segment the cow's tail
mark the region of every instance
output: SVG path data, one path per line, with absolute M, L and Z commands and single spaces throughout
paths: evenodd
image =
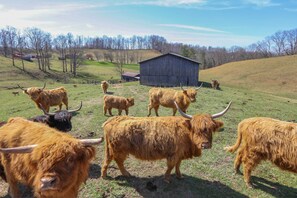
M 228 146 L 223 149 L 229 152 L 234 153 L 239 147 L 241 143 L 242 139 L 242 132 L 240 131 L 243 131 L 239 129 L 241 128 L 240 125 L 239 123 L 238 128 L 238 136 L 236 142 L 233 146 Z

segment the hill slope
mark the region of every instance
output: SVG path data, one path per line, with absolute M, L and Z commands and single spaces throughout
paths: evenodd
M 246 88 L 251 90 L 265 92 L 288 97 L 295 98 L 297 97 L 297 55 L 289 56 L 269 58 L 244 61 L 228 63 L 218 67 L 205 70 L 200 72 L 200 80 L 208 82 L 212 79 L 217 79 L 223 85 L 240 88 Z

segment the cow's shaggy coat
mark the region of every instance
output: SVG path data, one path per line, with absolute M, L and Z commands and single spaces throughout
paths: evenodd
M 0 128 L 0 148 L 17 147 L 38 144 L 31 153 L 0 153 L 0 174 L 3 169 L 5 173 L 0 176 L 9 183 L 11 197 L 20 197 L 20 194 L 17 183 L 22 183 L 33 188 L 34 192 L 34 196 L 39 197 L 53 198 L 72 197 L 77 197 L 80 184 L 88 179 L 88 171 L 90 162 L 95 155 L 95 147 L 84 145 L 77 139 L 68 134 L 62 133 L 43 124 L 33 122 L 20 118 L 10 118 L 8 123 Z
M 146 118 L 140 117 L 118 116 L 109 119 L 103 124 L 105 139 L 105 156 L 102 167 L 102 176 L 104 179 L 107 175 L 107 169 L 109 164 L 113 159 L 116 162 L 123 176 L 128 176 L 131 174 L 124 168 L 124 162 L 128 155 L 130 154 L 141 160 L 152 160 L 167 159 L 167 170 L 165 174 L 165 181 L 169 182 L 171 170 L 175 167 L 177 177 L 181 179 L 180 165 L 182 160 L 200 156 L 202 148 L 211 148 L 212 144 L 212 133 L 218 130 L 223 124 L 222 122 L 214 120 L 210 115 L 203 114 L 201 115 L 195 115 L 191 120 L 181 117 L 176 117 L 172 116 L 166 117 L 152 117 Z
M 101 83 L 101 87 L 104 94 L 108 93 L 107 92 L 108 87 L 109 85 L 107 81 L 102 81 Z
M 248 187 L 252 187 L 250 179 L 252 170 L 263 160 L 268 160 L 283 170 L 287 170 L 297 174 L 297 124 L 278 120 L 270 118 L 258 117 L 246 119 L 239 123 L 238 128 L 238 138 L 234 146 L 224 148 L 228 151 L 232 153 L 237 150 L 237 155 L 234 164 L 235 171 L 238 173 L 241 164 L 243 163 L 244 167 L 243 169 L 244 179 Z
M 62 104 L 65 104 L 67 110 L 68 108 L 68 101 L 67 92 L 65 88 L 63 87 L 55 88 L 57 89 L 46 90 L 34 87 L 30 87 L 32 88 L 28 88 L 23 92 L 30 96 L 33 101 L 34 101 L 38 108 L 42 109 L 42 107 L 46 110 L 44 111 L 49 112 L 50 107 L 53 106 L 59 106 L 59 110 L 61 110 L 62 106 Z M 40 106 L 41 104 L 42 106 L 41 108 Z
M 176 102 L 181 110 L 185 112 L 189 106 L 191 102 L 195 102 L 196 101 L 197 89 L 178 90 L 171 89 L 167 88 L 153 88 L 149 90 L 149 97 L 148 116 L 152 115 L 151 114 L 151 110 L 154 108 L 156 116 L 159 116 L 158 111 L 160 105 L 168 108 L 172 108 L 173 110 L 173 116 L 176 114 L 177 110 L 176 105 L 175 107 L 174 101 Z
M 134 98 L 128 98 L 117 96 L 105 95 L 103 99 L 104 99 L 104 103 L 103 108 L 104 115 L 106 115 L 108 109 L 109 114 L 112 116 L 112 111 L 111 113 L 112 108 L 114 108 L 118 109 L 118 115 L 121 115 L 123 109 L 124 109 L 127 116 L 129 111 L 129 107 L 130 107 L 134 105 Z

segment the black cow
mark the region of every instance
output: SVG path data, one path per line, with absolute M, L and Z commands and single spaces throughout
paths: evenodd
M 53 128 L 55 128 L 59 130 L 60 131 L 67 132 L 71 130 L 72 128 L 71 117 L 72 119 L 72 113 L 78 111 L 82 108 L 82 101 L 81 104 L 77 109 L 71 110 L 61 110 L 51 113 L 46 112 L 44 108 L 43 108 L 41 104 L 40 106 L 44 113 L 44 115 L 38 116 L 28 119 L 29 120 L 36 122 L 44 123 Z

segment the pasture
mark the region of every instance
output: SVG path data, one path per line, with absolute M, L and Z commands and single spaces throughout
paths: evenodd
M 260 116 L 276 118 L 286 121 L 296 121 L 297 99 L 283 97 L 236 87 L 228 87 L 223 84 L 220 91 L 202 87 L 198 93 L 196 102 L 191 104 L 188 110 L 188 114 L 207 113 L 214 114 L 224 109 L 230 100 L 234 101 L 228 113 L 218 120 L 225 122 L 222 130 L 214 135 L 212 150 L 204 150 L 201 157 L 183 161 L 181 165 L 181 171 L 184 177 L 181 181 L 177 179 L 173 175 L 171 184 L 164 182 L 163 177 L 166 170 L 165 160 L 151 162 L 141 161 L 130 156 L 125 163 L 127 170 L 134 176 L 129 178 L 122 177 L 116 164 L 112 162 L 108 169 L 108 179 L 104 180 L 100 178 L 101 165 L 104 153 L 104 144 L 97 146 L 97 155 L 91 166 L 89 178 L 85 184 L 81 186 L 79 197 L 83 198 L 104 197 L 240 197 L 297 197 L 297 174 L 282 171 L 268 162 L 261 163 L 252 173 L 252 181 L 256 186 L 255 190 L 246 188 L 242 175 L 234 175 L 233 163 L 235 156 L 226 152 L 222 149 L 228 145 L 233 145 L 237 136 L 236 128 L 238 123 L 245 118 Z M 77 88 L 70 84 L 63 84 L 47 79 L 47 89 L 63 86 L 68 90 L 69 109 L 76 108 L 83 100 L 83 108 L 75 114 L 72 120 L 73 128 L 70 134 L 79 138 L 103 137 L 103 131 L 101 125 L 109 118 L 103 115 L 103 94 L 99 84 L 77 84 Z M 0 85 L 0 121 L 5 121 L 10 117 L 19 116 L 27 118 L 42 114 L 42 111 L 38 110 L 28 96 L 17 89 L 6 89 L 7 86 L 13 87 L 18 83 L 25 87 L 43 85 L 43 81 L 29 77 L 20 73 L 16 74 L 7 70 L 8 74 L 15 74 L 15 76 L 8 77 L 1 74 Z M 146 116 L 147 112 L 149 87 L 139 85 L 138 82 L 111 85 L 108 90 L 109 94 L 135 98 L 135 105 L 128 109 L 131 116 Z M 0 180 L 0 197 L 7 197 L 7 184 Z M 161 107 L 159 111 L 160 116 L 168 116 L 172 114 L 172 110 Z M 0 66 L 0 71 L 6 71 L 7 67 Z M 24 190 L 24 197 L 28 196 L 28 190 Z M 19 95 L 12 94 L 13 91 L 20 91 Z M 113 109 L 113 113 L 117 115 L 117 110 Z M 97 79 L 104 78 L 101 74 Z M 51 107 L 51 111 L 56 110 Z

